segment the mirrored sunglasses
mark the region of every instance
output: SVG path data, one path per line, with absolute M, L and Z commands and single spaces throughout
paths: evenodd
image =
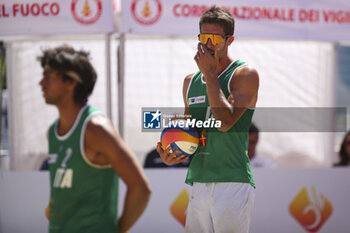
M 224 36 L 217 34 L 199 34 L 198 37 L 199 41 L 203 44 L 207 44 L 209 38 L 211 41 L 211 42 L 214 46 L 223 42 L 225 38 Z

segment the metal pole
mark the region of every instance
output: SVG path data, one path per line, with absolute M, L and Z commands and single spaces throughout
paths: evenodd
M 105 39 L 105 51 L 106 77 L 106 113 L 108 117 L 108 118 L 112 120 L 112 106 L 111 102 L 112 94 L 111 75 L 111 44 L 110 40 L 111 38 L 111 34 L 106 34 Z
M 17 159 L 16 153 L 16 149 L 17 145 L 15 145 L 15 132 L 18 131 L 16 125 L 15 121 L 16 121 L 14 113 L 14 105 L 12 104 L 13 100 L 13 85 L 15 85 L 12 78 L 11 80 L 11 77 L 14 73 L 13 68 L 13 58 L 14 54 L 13 43 L 9 42 L 7 42 L 6 44 L 5 42 L 6 56 L 6 68 L 7 66 L 6 73 L 7 80 L 8 94 L 8 129 L 8 139 L 9 169 L 13 170 L 17 169 L 18 163 L 17 165 L 19 159 Z
M 124 136 L 124 89 L 125 81 L 124 83 L 125 69 L 125 36 L 126 38 L 125 34 L 121 34 L 120 37 L 120 42 L 118 48 L 118 127 L 119 133 L 123 138 Z

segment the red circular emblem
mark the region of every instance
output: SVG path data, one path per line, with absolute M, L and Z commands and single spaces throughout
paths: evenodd
M 86 24 L 86 25 L 95 23 L 100 17 L 102 13 L 102 4 L 101 0 L 94 0 L 90 1 L 86 0 L 72 0 L 71 7 L 71 11 L 75 20 L 82 24 Z
M 161 15 L 162 10 L 162 6 L 160 0 L 133 0 L 131 7 L 131 9 L 132 15 L 137 22 L 141 24 L 148 25 L 154 24 L 154 23 L 158 21 Z

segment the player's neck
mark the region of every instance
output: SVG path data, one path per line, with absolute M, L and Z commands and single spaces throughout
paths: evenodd
M 218 65 L 216 69 L 217 76 L 218 75 L 220 75 L 233 61 L 233 59 L 228 56 L 224 56 L 226 57 L 222 58 L 222 60 L 220 60 Z
M 63 135 L 67 133 L 73 126 L 79 113 L 83 106 L 72 103 L 71 104 L 67 104 L 58 108 L 59 114 L 58 133 L 59 135 Z

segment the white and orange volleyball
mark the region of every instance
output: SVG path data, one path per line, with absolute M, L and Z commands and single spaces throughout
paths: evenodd
M 182 127 L 176 126 L 178 127 L 170 127 L 164 128 L 161 134 L 161 141 L 162 149 L 165 150 L 170 146 L 171 148 L 170 153 L 178 149 L 180 151 L 179 155 L 181 154 L 185 154 L 186 156 L 190 156 L 195 153 L 198 147 L 199 141 L 199 137 L 198 133 L 194 128 L 190 127 Z

